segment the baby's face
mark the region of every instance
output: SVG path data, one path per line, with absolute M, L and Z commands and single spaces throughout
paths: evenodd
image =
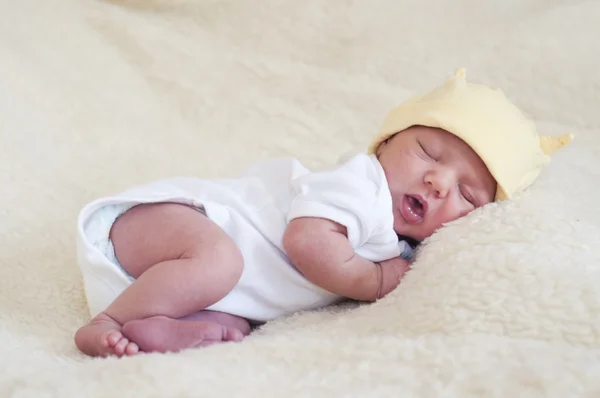
M 444 130 L 420 126 L 414 126 L 394 136 L 380 146 L 377 152 L 378 158 L 384 169 L 392 197 L 395 230 L 398 234 L 408 236 L 420 241 L 428 237 L 444 224 L 463 216 L 475 209 L 493 201 L 496 188 L 496 182 L 481 159 L 466 143 L 454 135 Z

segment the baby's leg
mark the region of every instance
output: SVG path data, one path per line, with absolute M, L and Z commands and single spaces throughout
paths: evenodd
M 243 258 L 235 243 L 215 224 L 206 217 L 188 206 L 168 203 L 141 205 L 130 210 L 117 219 L 111 230 L 111 239 L 115 248 L 115 254 L 122 266 L 136 279 L 106 310 L 77 332 L 75 340 L 80 350 L 90 355 L 96 356 L 132 354 L 139 348 L 121 335 L 121 327 L 127 322 L 159 316 L 176 319 L 195 313 L 217 302 L 231 291 L 241 276 L 243 269 Z M 198 335 L 205 329 L 214 336 L 217 327 L 224 339 L 235 339 L 240 336 L 231 328 L 208 321 L 197 325 Z

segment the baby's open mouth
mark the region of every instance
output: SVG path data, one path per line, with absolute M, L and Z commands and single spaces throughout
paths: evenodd
M 427 211 L 427 202 L 423 198 L 418 195 L 405 195 L 401 208 L 402 215 L 408 223 L 418 223 L 422 222 Z

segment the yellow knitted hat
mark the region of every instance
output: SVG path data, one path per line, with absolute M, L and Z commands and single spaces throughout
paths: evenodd
M 538 176 L 542 168 L 549 162 L 551 153 L 568 144 L 573 138 L 573 134 L 565 134 L 559 137 L 539 136 L 536 130 L 535 124 L 529 120 L 509 101 L 501 90 L 466 82 L 465 69 L 459 69 L 454 76 L 450 77 L 444 84 L 427 94 L 413 97 L 403 104 L 391 111 L 385 120 L 379 135 L 375 138 L 369 147 L 369 153 L 375 153 L 380 144 L 395 134 L 416 125 L 440 128 L 457 136 L 467 143 L 485 163 L 498 185 L 496 200 L 505 200 L 529 187 Z

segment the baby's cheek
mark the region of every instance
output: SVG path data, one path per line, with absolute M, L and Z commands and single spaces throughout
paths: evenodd
M 452 203 L 448 203 L 448 205 L 443 208 L 441 214 L 441 218 L 443 219 L 442 224 L 451 222 L 465 216 L 470 213 L 473 209 L 466 206 L 462 206 L 459 204 Z

